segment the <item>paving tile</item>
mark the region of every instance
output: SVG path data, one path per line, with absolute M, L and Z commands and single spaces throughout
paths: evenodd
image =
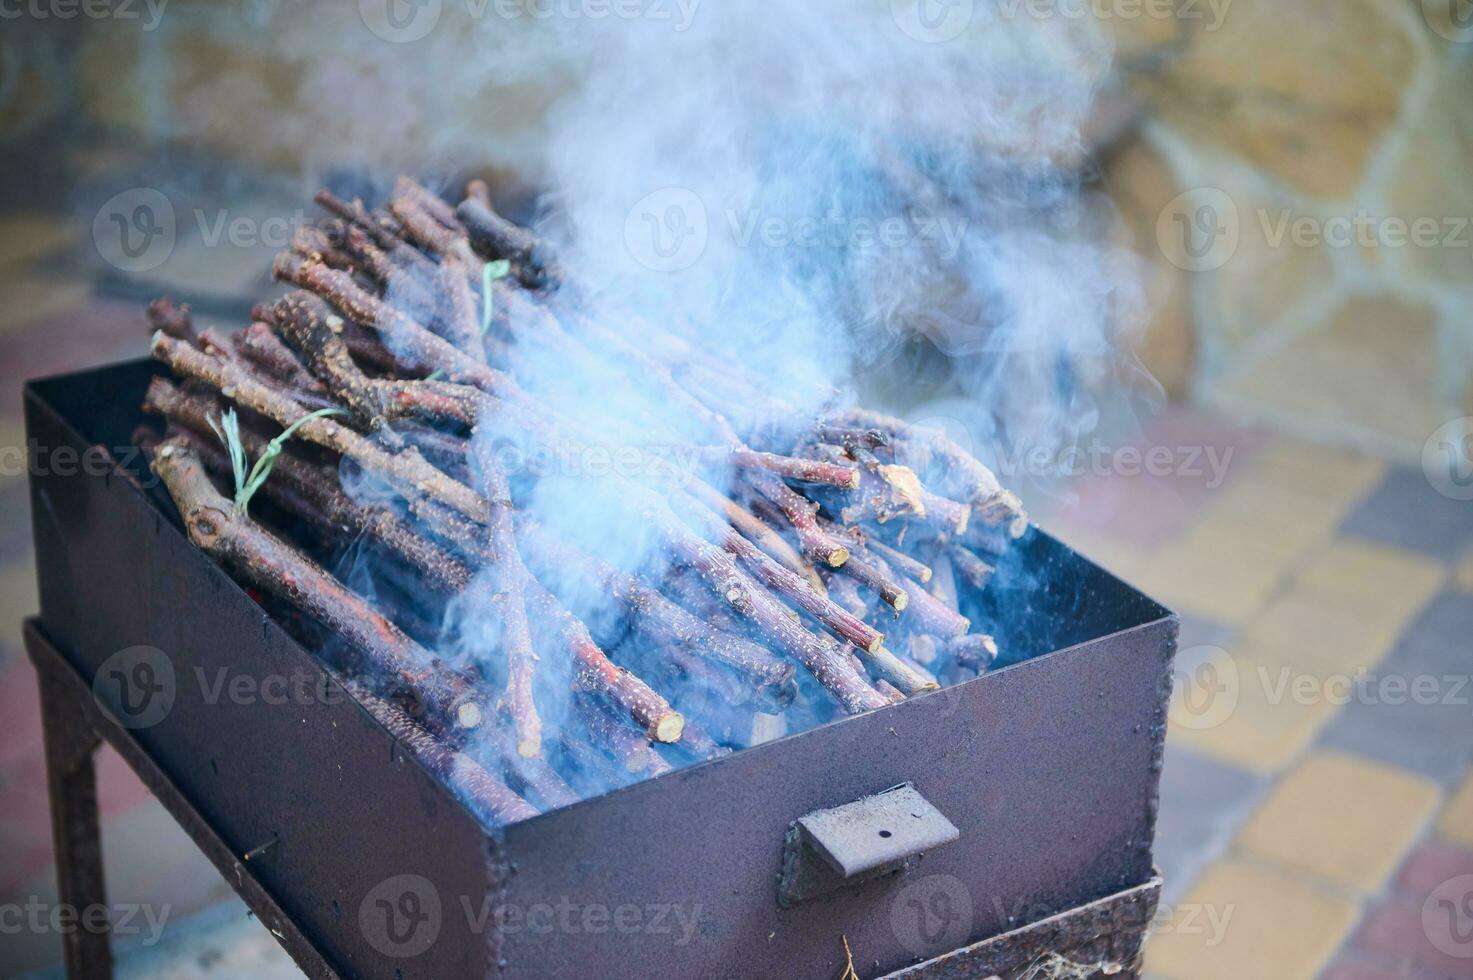
M 28 657 L 23 654 L 17 642 L 13 651 L 5 656 L 0 671 L 0 770 L 22 765 L 34 765 L 44 758 L 39 696 L 35 671 Z
M 23 898 L 25 885 L 52 864 L 53 858 L 46 775 L 43 761 L 39 759 L 22 765 L 10 765 L 0 770 L 0 791 L 5 801 L 5 818 L 0 821 L 0 905 Z
M 1473 771 L 1470 771 L 1463 783 L 1447 804 L 1440 818 L 1438 828 L 1443 836 L 1462 846 L 1473 848 Z
M 122 358 L 144 356 L 147 351 L 147 333 L 142 305 L 99 302 L 27 323 L 23 329 L 0 333 L 0 400 L 0 415 L 18 419 L 21 405 L 21 389 L 26 379 L 113 362 Z
M 1295 558 L 1332 539 L 1351 500 L 1335 501 L 1309 490 L 1266 481 L 1256 475 L 1251 475 L 1229 487 L 1217 497 L 1211 511 L 1202 522 L 1210 526 L 1225 526 L 1284 557 Z
M 1376 891 L 1396 867 L 1409 846 L 1417 839 L 1441 798 L 1438 788 L 1431 782 L 1339 753 L 1317 753 L 1283 778 L 1243 830 L 1238 841 L 1246 854 L 1364 893 Z
M 1410 611 L 1418 609 L 1440 590 L 1447 576 L 1447 569 L 1443 563 L 1400 548 L 1342 538 L 1307 562 L 1297 576 L 1301 584 L 1337 592 L 1359 600 L 1375 602 Z
M 116 953 L 118 980 L 205 980 L 218 977 L 237 977 L 255 980 L 299 980 L 301 972 L 267 929 L 256 920 L 240 900 L 234 896 L 189 917 L 171 917 L 158 943 L 153 945 L 118 943 Z
M 12 211 L 0 215 L 0 268 L 10 275 L 18 275 L 14 267 L 30 263 L 37 259 L 53 255 L 66 248 L 79 237 L 80 230 L 75 222 L 53 214 L 30 211 Z
M 1178 909 L 1201 909 L 1193 919 L 1199 928 L 1156 932 L 1146 948 L 1146 969 L 1152 973 L 1179 980 L 1312 980 L 1328 961 L 1356 921 L 1356 906 L 1345 898 L 1322 890 L 1303 879 L 1274 870 L 1229 860 L 1209 868 Z M 1179 913 L 1170 924 L 1188 921 Z M 1215 929 L 1209 924 L 1215 921 L 1224 927 Z
M 1168 739 L 1161 784 L 1160 808 L 1154 850 L 1155 860 L 1164 877 L 1162 900 L 1170 904 L 1179 900 L 1209 863 L 1218 859 L 1226 850 L 1241 825 L 1267 790 L 1268 778 L 1188 750 Z
M 1467 673 L 1470 667 L 1470 639 L 1473 635 L 1473 596 L 1454 591 L 1446 591 L 1433 598 L 1406 627 L 1393 654 L 1398 663 L 1430 671 Z
M 21 625 L 24 619 L 36 614 L 40 608 L 35 571 L 31 561 L 17 561 L 0 568 L 0 646 L 11 647 L 18 645 L 21 635 Z
M 1440 843 L 1423 843 L 1414 850 L 1403 865 L 1396 878 L 1395 887 L 1398 892 L 1423 900 L 1449 879 L 1466 875 L 1473 876 L 1473 850 L 1450 846 Z
M 1256 478 L 1322 497 L 1339 505 L 1359 500 L 1374 488 L 1383 477 L 1386 465 L 1378 458 L 1290 438 L 1281 438 L 1275 440 L 1261 451 L 1253 462 L 1252 473 Z
M 1420 467 L 1398 467 L 1390 470 L 1381 484 L 1351 512 L 1342 526 L 1342 534 L 1394 546 L 1449 562 L 1461 556 L 1473 542 L 1473 516 L 1467 502 L 1450 499 L 1434 490 Z
M 1282 667 L 1277 660 L 1239 642 L 1223 653 L 1210 654 L 1202 665 L 1180 660 L 1176 667 L 1175 682 L 1179 693 L 1172 699 L 1168 740 L 1228 763 L 1260 774 L 1282 771 L 1311 744 L 1320 730 L 1333 718 L 1338 706 L 1322 696 L 1299 697 L 1293 685 L 1294 670 Z
M 1387 971 L 1374 966 L 1353 962 L 1338 962 L 1321 976 L 1321 980 L 1406 980 L 1404 975 Z
M 1455 574 L 1455 582 L 1457 587 L 1463 591 L 1473 593 L 1473 550 L 1468 555 L 1459 566 Z
M 1281 595 L 1275 597 L 1265 609 L 1243 627 L 1243 642 L 1266 653 L 1271 652 L 1296 669 L 1315 673 L 1319 675 L 1373 668 L 1390 654 L 1394 642 L 1405 626 L 1406 618 L 1394 609 L 1355 600 L 1335 592 L 1295 585 Z
M 0 490 L 25 486 L 27 473 L 26 452 L 26 433 L 18 411 L 15 415 L 8 417 L 0 416 Z M 8 513 L 5 523 L 17 523 Z
M 1473 882 L 1465 889 L 1455 889 L 1453 894 L 1444 897 L 1449 904 L 1444 906 L 1435 898 L 1428 904 L 1393 898 L 1370 909 L 1356 933 L 1354 942 L 1359 949 L 1395 964 L 1404 976 L 1458 979 L 1473 977 L 1473 940 L 1467 937 L 1473 929 L 1473 916 L 1467 913 L 1473 902 Z M 1456 916 L 1451 922 L 1439 917 Z
M 1240 624 L 1265 604 L 1282 579 L 1289 559 L 1275 550 L 1237 535 L 1230 528 L 1213 527 L 1204 530 L 1194 529 L 1164 547 L 1147 562 L 1141 581 L 1147 591 L 1175 609 L 1230 625 Z
M 53 276 L 18 276 L 0 277 L 0 333 L 11 332 L 22 328 L 40 319 L 82 308 L 89 301 L 92 294 L 92 283 L 80 278 L 60 278 Z
M 1190 613 L 1180 613 L 1179 618 L 1179 648 L 1184 650 L 1193 647 L 1205 645 L 1224 648 L 1230 645 L 1234 632 L 1231 627 Z
M 1354 680 L 1353 699 L 1326 728 L 1320 740 L 1325 747 L 1347 751 L 1428 776 L 1449 789 L 1463 779 L 1473 759 L 1473 687 L 1468 656 L 1469 637 L 1473 635 L 1473 597 L 1446 592 L 1431 602 L 1407 629 L 1389 658 L 1367 674 Z

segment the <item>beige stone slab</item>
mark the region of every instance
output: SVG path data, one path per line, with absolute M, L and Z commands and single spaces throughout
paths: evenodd
M 81 279 L 62 279 L 36 278 L 26 275 L 0 276 L 0 332 L 13 330 L 37 319 L 67 311 L 85 304 L 91 297 L 91 284 Z
M 1284 778 L 1240 833 L 1239 843 L 1244 852 L 1288 869 L 1367 894 L 1378 892 L 1420 835 L 1439 803 L 1440 791 L 1433 781 L 1345 754 L 1325 752 L 1310 757 Z
M 1168 737 L 1174 744 L 1201 752 L 1248 770 L 1268 774 L 1283 771 L 1307 750 L 1318 733 L 1335 715 L 1340 706 L 1334 698 L 1325 696 L 1325 686 L 1313 675 L 1309 684 L 1298 680 L 1305 674 L 1283 663 L 1278 657 L 1236 643 L 1230 651 L 1212 657 L 1206 666 L 1188 666 L 1178 672 L 1170 708 Z
M 1473 592 L 1473 552 L 1461 563 L 1456 573 L 1456 584 L 1462 591 Z
M 1242 640 L 1256 650 L 1261 661 L 1290 666 L 1323 677 L 1333 673 L 1353 673 L 1360 669 L 1371 670 L 1385 659 L 1407 622 L 1407 616 L 1380 604 L 1359 602 L 1342 594 L 1297 584 L 1275 599 L 1243 629 Z
M 1151 974 L 1185 980 L 1313 980 L 1345 938 L 1358 916 L 1356 905 L 1347 899 L 1329 893 L 1300 877 L 1233 859 L 1209 867 L 1184 900 L 1173 907 L 1169 919 L 1152 935 L 1146 949 L 1146 968 Z
M 26 433 L 23 423 L 18 419 L 0 418 L 0 487 L 25 480 L 27 476 L 26 451 Z
M 16 562 L 0 570 L 0 634 L 9 644 L 18 644 L 21 633 L 21 625 L 25 619 L 39 612 L 39 599 L 34 565 L 28 560 Z
M 1363 603 L 1373 603 L 1409 615 L 1422 607 L 1442 588 L 1447 578 L 1447 569 L 1436 560 L 1396 547 L 1348 539 L 1340 539 L 1308 561 L 1298 572 L 1297 584 L 1337 593 Z
M 1258 454 L 1252 463 L 1252 476 L 1257 479 L 1317 497 L 1353 502 L 1358 501 L 1378 485 L 1386 472 L 1386 462 L 1380 458 L 1330 447 L 1302 440 L 1284 437 L 1277 439 Z
M 1430 434 L 1446 420 L 1446 408 L 1433 385 L 1443 354 L 1437 311 L 1431 307 L 1389 294 L 1349 296 L 1339 308 L 1289 341 L 1240 368 L 1222 382 L 1221 390 L 1230 398 L 1259 406 L 1262 410 L 1393 439 L 1419 450 Z
M 1304 193 L 1334 200 L 1348 197 L 1360 183 L 1375 147 L 1400 116 L 1405 87 L 1417 67 L 1419 48 L 1404 26 L 1413 21 L 1397 0 L 1302 0 L 1294 5 L 1267 0 L 1239 0 L 1226 9 L 1216 26 L 1189 31 L 1190 44 L 1158 68 L 1135 75 L 1135 86 L 1170 125 L 1192 143 L 1208 145 L 1263 168 Z
M 1443 811 L 1439 821 L 1439 830 L 1443 836 L 1462 846 L 1473 849 L 1473 770 L 1471 770 L 1460 789 L 1456 792 Z
M 1143 587 L 1178 609 L 1229 624 L 1240 623 L 1262 607 L 1284 575 L 1292 556 L 1241 534 L 1230 526 L 1206 524 L 1196 527 L 1159 549 L 1147 562 L 1142 574 Z
M 75 241 L 78 236 L 78 228 L 72 220 L 52 214 L 18 211 L 0 215 L 0 269 L 4 269 L 7 276 L 19 276 L 23 274 L 16 267 L 56 253 Z

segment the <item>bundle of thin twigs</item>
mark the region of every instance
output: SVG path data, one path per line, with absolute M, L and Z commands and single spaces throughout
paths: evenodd
M 187 310 L 162 299 L 150 307 L 154 353 L 175 375 L 152 382 L 144 408 L 167 421 L 167 431 L 138 433 L 195 543 L 249 584 L 340 642 L 331 663 L 372 713 L 492 822 L 512 821 L 604 788 L 749 744 L 783 729 L 823 720 L 834 706 L 851 714 L 874 709 L 986 670 L 998 648 L 962 614 L 958 585 L 984 589 L 998 557 L 1028 526 L 1021 506 L 986 467 L 946 436 L 867 409 L 829 407 L 815 418 L 679 334 L 630 315 L 615 323 L 590 315 L 579 285 L 546 244 L 496 213 L 484 186 L 474 181 L 457 207 L 402 177 L 384 211 L 319 193 L 329 220 L 301 230 L 275 264 L 277 278 L 296 287 L 232 335 L 195 330 Z M 637 386 L 701 436 L 635 474 L 589 474 L 587 493 L 655 540 L 662 562 L 633 569 L 598 553 L 527 505 L 539 477 L 506 469 L 505 443 L 576 455 L 599 441 L 586 422 L 528 380 L 529 351 L 551 351 Z M 396 590 L 346 573 L 366 549 L 410 586 Z M 580 618 L 579 597 L 597 593 L 620 610 L 617 627 Z

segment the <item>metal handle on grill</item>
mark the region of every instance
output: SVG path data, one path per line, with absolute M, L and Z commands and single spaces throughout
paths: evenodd
M 792 823 L 785 838 L 783 866 L 777 901 L 783 907 L 840 888 L 909 869 L 926 851 L 959 838 L 960 831 L 910 784 L 906 783 L 842 806 L 810 812 Z

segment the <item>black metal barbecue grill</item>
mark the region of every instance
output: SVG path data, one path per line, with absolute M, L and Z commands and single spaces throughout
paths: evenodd
M 1157 891 L 1151 856 L 1176 623 L 1170 612 L 1036 529 L 1018 546 L 1025 584 L 1003 599 L 1011 611 L 995 620 L 1008 664 L 968 682 L 673 772 L 490 832 L 400 745 L 297 637 L 187 540 L 165 495 L 148 489 L 143 463 L 90 447 L 128 447 L 145 386 L 159 366 L 141 361 L 32 383 L 25 392 L 28 430 L 35 453 L 89 453 L 106 465 L 32 467 L 32 499 L 42 607 L 28 644 L 41 672 L 63 900 L 84 904 L 102 898 L 89 753 L 100 737 L 114 742 L 310 976 L 410 977 L 837 977 L 849 948 L 859 976 L 1020 976 L 1050 955 L 1131 976 Z M 106 976 L 107 937 L 69 936 L 68 961 L 75 976 Z M 237 696 L 221 696 L 221 674 L 246 679 Z

